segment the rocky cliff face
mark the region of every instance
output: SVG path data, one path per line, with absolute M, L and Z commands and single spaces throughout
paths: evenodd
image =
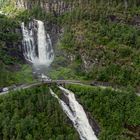
M 72 10 L 74 4 L 72 3 L 74 2 L 67 2 L 63 0 L 43 0 L 33 1 L 21 0 L 17 0 L 15 4 L 16 4 L 17 8 L 20 8 L 31 9 L 36 5 L 38 5 L 48 13 L 49 12 L 59 15 L 65 12 L 66 11 Z

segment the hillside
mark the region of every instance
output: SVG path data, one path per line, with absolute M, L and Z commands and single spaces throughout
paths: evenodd
M 95 140 L 96 138 L 100 140 L 140 140 L 140 97 L 138 96 L 140 93 L 140 0 L 49 0 L 1 0 L 0 3 L 0 140 L 80 140 Z M 72 84 L 57 82 L 57 80 L 71 80 L 79 81 L 79 85 L 72 82 Z M 1 96 L 1 92 L 9 89 L 10 93 Z M 42 86 L 31 87 L 32 84 L 39 83 L 39 80 Z M 66 88 L 67 92 L 65 92 L 59 87 L 60 85 Z M 21 86 L 29 89 L 17 91 Z M 50 92 L 49 87 L 54 91 L 54 95 Z M 85 114 L 83 120 L 83 116 L 77 113 Z M 56 84 L 51 80 L 56 80 Z M 87 123 L 89 127 L 84 127 Z
M 6 26 L 12 25 L 9 30 L 8 26 L 7 28 L 1 29 L 2 36 L 7 39 L 5 40 L 1 37 L 1 41 L 7 44 L 7 42 L 13 44 L 17 43 L 21 44 L 21 37 L 16 33 L 20 34 L 20 32 L 14 33 L 10 35 L 6 33 L 10 31 L 15 31 L 15 29 L 19 28 L 19 23 L 24 20 L 27 24 L 29 20 L 34 19 L 44 20 L 47 30 L 50 34 L 55 47 L 56 57 L 50 76 L 56 79 L 73 79 L 92 80 L 102 82 L 107 82 L 111 84 L 111 85 L 115 85 L 127 87 L 131 86 L 139 91 L 140 85 L 139 86 L 140 80 L 140 64 L 140 56 L 139 58 L 140 48 L 140 5 L 138 0 L 132 3 L 131 0 L 121 1 L 91 1 L 69 1 L 54 2 L 47 1 L 24 1 L 24 5 L 20 5 L 23 1 L 19 2 L 15 6 L 14 1 L 9 4 L 5 4 L 1 9 L 9 15 L 8 19 L 3 18 L 10 24 L 0 23 Z M 18 54 L 14 52 L 15 59 L 19 58 L 19 53 Z M 47 6 L 42 7 L 42 3 Z M 10 60 L 14 63 L 16 60 Z M 15 50 L 19 51 L 17 47 Z M 13 51 L 8 49 L 9 51 L 11 52 Z
M 71 60 L 67 67 L 75 71 L 76 75 L 83 76 L 83 79 L 90 80 L 94 80 L 98 81 L 107 82 L 114 85 L 125 86 L 125 87 L 130 86 L 137 88 L 139 91 L 140 75 L 140 67 L 139 63 L 140 59 L 139 55 L 140 53 L 140 46 L 139 42 L 140 38 L 140 17 L 139 4 L 134 6 L 131 4 L 129 8 L 125 9 L 123 4 L 110 2 L 110 6 L 106 1 L 101 3 L 96 3 L 88 1 L 90 2 L 83 2 L 78 8 L 74 9 L 71 13 L 63 14 L 61 18 L 61 24 L 64 28 L 64 33 L 63 37 L 60 42 L 60 47 L 68 57 L 67 59 Z

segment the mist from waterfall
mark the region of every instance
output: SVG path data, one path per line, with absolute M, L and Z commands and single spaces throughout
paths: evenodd
M 74 95 L 75 94 L 70 91 L 62 87 L 59 87 L 66 97 L 67 99 L 68 97 L 69 105 L 68 105 L 62 100 L 50 89 L 50 91 L 53 97 L 54 96 L 59 102 L 59 103 L 61 106 L 63 110 L 69 118 L 72 121 L 75 128 L 78 132 L 80 136 L 80 139 L 83 140 L 98 140 L 92 129 L 92 128 L 89 123 L 88 119 L 84 110 L 82 106 L 79 104 Z
M 38 65 L 42 65 L 48 67 L 49 67 L 52 62 L 53 62 L 54 58 L 54 52 L 52 47 L 52 43 L 49 34 L 46 34 L 46 33 L 43 21 L 36 20 L 35 19 L 33 23 L 37 25 L 37 28 L 36 26 L 32 27 L 31 26 L 32 23 L 29 23 L 30 29 L 26 28 L 23 22 L 21 25 L 23 37 L 23 42 L 22 40 L 23 48 L 23 54 L 26 60 L 36 66 Z M 37 39 L 35 39 L 34 29 L 37 33 Z M 37 49 L 36 48 L 37 45 Z M 37 44 L 36 43 L 37 41 Z

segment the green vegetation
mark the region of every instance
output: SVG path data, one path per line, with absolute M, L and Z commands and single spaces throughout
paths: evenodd
M 80 71 L 76 71 L 74 66 L 72 69 L 75 70 L 76 74 L 82 74 L 86 80 L 93 80 L 107 82 L 118 85 L 128 87 L 126 86 L 131 86 L 135 88 L 139 89 L 140 85 L 139 86 L 140 80 L 140 59 L 139 55 L 140 51 L 140 31 L 137 25 L 138 23 L 134 20 L 139 18 L 139 10 L 136 10 L 134 14 L 134 9 L 140 9 L 139 5 L 133 7 L 133 5 L 126 9 L 123 8 L 124 5 L 119 4 L 110 2 L 110 6 L 105 4 L 106 2 L 99 3 L 95 3 L 90 1 L 89 3 L 84 3 L 82 8 L 82 4 L 76 9 L 69 13 L 64 13 L 60 18 L 60 23 L 64 28 L 64 34 L 59 46 L 62 48 L 67 55 L 75 55 L 75 59 L 68 64 L 68 67 L 74 63 L 78 61 L 77 65 L 82 69 Z M 90 64 L 85 67 L 84 61 Z
M 6 66 L 3 64 L 1 64 L 0 75 L 0 87 L 9 86 L 15 84 L 20 84 L 31 83 L 36 81 L 33 77 L 32 72 L 32 68 L 31 70 L 30 66 L 23 64 L 25 65 L 21 64 L 23 65 Z
M 65 79 L 74 80 L 72 79 L 77 79 L 77 77 L 75 73 L 74 73 L 72 69 L 67 68 L 63 67 L 61 67 L 55 70 L 52 70 L 49 75 L 51 75 L 49 76 L 53 79 L 61 79 L 61 80 Z
M 79 140 L 79 137 L 69 120 L 63 112 L 59 105 L 58 101 L 53 97 L 50 95 L 48 87 L 44 86 L 40 87 L 32 88 L 28 90 L 24 90 L 12 93 L 10 93 L 7 95 L 0 96 L 0 139 L 9 140 L 40 140 L 38 139 L 47 140 Z
M 79 67 L 77 60 L 75 63 L 68 65 L 69 63 L 69 59 L 67 59 L 63 56 L 58 56 L 60 55 L 56 56 L 54 62 L 53 62 L 51 67 L 52 67 L 48 74 L 49 74 L 49 75 L 52 79 L 56 79 L 75 80 L 75 79 L 78 80 L 78 79 L 80 80 L 84 80 L 84 76 L 82 76 L 80 66 Z M 78 75 L 78 71 L 80 72 Z
M 34 18 L 45 22 L 46 28 L 50 33 L 55 26 L 59 27 L 58 32 L 61 32 L 61 37 L 55 51 L 60 53 L 56 57 L 49 75 L 54 79 L 58 79 L 93 80 L 110 83 L 113 85 L 123 86 L 127 91 L 116 91 L 109 89 L 94 88 L 90 86 L 70 85 L 66 87 L 75 93 L 80 102 L 91 115 L 91 116 L 95 118 L 101 127 L 100 140 L 125 140 L 140 139 L 140 98 L 138 97 L 128 89 L 135 88 L 138 92 L 140 89 L 140 30 L 140 4 L 139 0 L 79 0 L 63 0 L 72 8 L 63 9 L 67 11 L 61 13 L 59 8 L 56 13 L 55 8 L 60 5 L 49 5 L 50 12 L 46 11 L 45 7 L 40 7 L 40 2 L 47 2 L 43 0 L 36 1 L 32 0 L 23 0 L 27 2 L 31 8 L 25 9 L 23 8 L 19 9 L 14 4 L 15 0 L 11 0 L 9 4 L 8 1 L 0 1 L 0 10 L 1 10 L 8 15 L 0 15 L 0 87 L 18 83 L 25 83 L 33 81 L 31 70 L 28 66 L 23 64 L 17 54 L 18 49 L 16 44 L 21 43 L 22 38 L 18 31 L 21 21 L 27 23 Z M 22 139 L 29 140 L 43 139 L 66 140 L 74 140 L 79 139 L 75 131 L 69 121 L 60 108 L 56 100 L 52 98 L 47 87 L 40 87 L 13 93 L 0 97 L 0 139 L 11 140 L 18 140 Z M 55 86 L 55 91 L 59 91 L 58 90 Z M 58 95 L 61 97 L 60 90 Z
M 9 86 L 13 84 L 19 84 L 33 82 L 32 72 L 30 67 L 22 63 L 20 56 L 22 55 L 18 54 L 22 52 L 20 52 L 17 44 L 21 41 L 21 35 L 19 32 L 15 32 L 16 28 L 17 30 L 19 29 L 19 25 L 18 21 L 11 17 L 8 17 L 4 15 L 0 15 L 0 67 L 0 87 Z
M 0 66 L 1 64 L 0 71 L 0 87 L 9 86 L 13 84 L 18 84 L 27 83 L 35 81 L 33 78 L 31 68 L 23 63 L 23 61 L 21 57 L 22 56 L 21 52 L 19 48 L 19 44 L 21 43 L 22 36 L 20 32 L 20 19 L 19 21 L 17 17 L 16 19 L 16 15 L 22 11 L 18 10 L 12 5 L 5 4 L 1 9 L 6 15 L 2 14 L 0 14 Z
M 32 7 L 27 9 L 22 8 L 18 8 L 12 3 L 6 5 L 2 7 L 3 11 L 9 14 L 9 17 L 14 19 L 18 24 L 22 21 L 28 23 L 29 20 L 34 19 L 38 19 L 44 21 L 46 25 L 47 30 L 51 30 L 49 28 L 54 25 L 58 26 L 64 30 L 63 36 L 61 37 L 60 42 L 57 48 L 58 51 L 62 51 L 65 55 L 61 54 L 61 60 L 64 59 L 68 60 L 64 66 L 53 67 L 53 69 L 58 70 L 56 72 L 52 71 L 50 75 L 54 78 L 70 79 L 80 79 L 101 81 L 108 82 L 115 85 L 126 86 L 124 87 L 130 86 L 138 90 L 139 89 L 140 77 L 139 70 L 140 72 L 140 59 L 139 55 L 140 51 L 140 31 L 138 27 L 139 21 L 139 17 L 140 9 L 138 0 L 136 0 L 132 3 L 133 2 L 129 0 L 119 1 L 115 0 L 115 1 L 110 0 L 108 1 L 84 1 L 82 0 L 79 2 L 75 0 L 70 1 L 66 0 L 64 1 L 69 5 L 74 5 L 77 7 L 70 10 L 72 11 L 67 11 L 61 14 L 55 12 L 51 9 L 54 6 L 52 1 L 52 7 L 50 5 L 50 12 L 46 11 L 45 6 L 43 9 L 40 5 L 41 1 L 36 2 L 31 0 L 29 1 L 24 0 Z M 72 54 L 74 56 L 74 60 L 69 60 Z M 60 57 L 59 55 L 56 59 L 56 64 Z M 70 76 L 66 76 L 69 71 Z M 84 65 L 87 61 L 88 65 Z M 16 36 L 10 35 L 14 38 Z
M 123 91 L 116 91 L 108 88 L 104 89 L 90 86 L 72 85 L 68 85 L 67 88 L 74 92 L 77 97 L 82 105 L 84 106 L 86 110 L 90 112 L 92 117 L 93 117 L 97 120 L 101 127 L 100 140 L 125 140 L 140 139 L 140 131 L 139 133 L 140 125 L 140 98 L 130 91 L 129 92 Z M 127 130 L 129 129 L 125 126 L 130 126 L 133 128 L 129 130 Z M 137 125 L 137 129 L 135 128 Z

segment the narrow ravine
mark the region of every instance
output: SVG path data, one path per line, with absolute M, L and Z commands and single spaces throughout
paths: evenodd
M 81 140 L 97 140 L 97 138 L 89 123 L 88 119 L 85 112 L 83 108 L 78 102 L 75 97 L 74 93 L 73 93 L 70 91 L 62 87 L 59 87 L 60 89 L 68 99 L 69 103 L 69 105 L 68 105 L 55 94 L 52 90 L 51 88 L 50 90 L 51 94 L 58 100 L 63 110 L 72 122 L 74 126 L 79 134 Z

